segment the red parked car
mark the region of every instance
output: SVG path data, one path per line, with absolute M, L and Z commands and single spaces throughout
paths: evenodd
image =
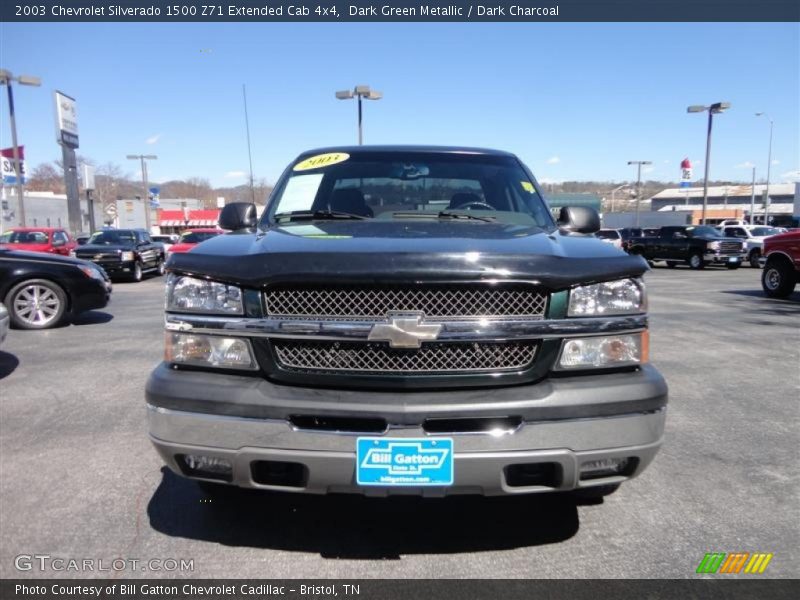
M 69 256 L 71 250 L 77 248 L 77 243 L 64 228 L 35 227 L 15 227 L 3 233 L 0 237 L 0 246 L 12 250 L 50 253 Z
M 188 252 L 198 244 L 226 232 L 222 230 L 211 228 L 196 228 L 198 229 L 187 230 L 182 233 L 178 242 L 173 245 L 169 248 L 169 253 L 177 253 Z
M 762 287 L 767 296 L 775 298 L 785 298 L 792 294 L 796 285 L 800 279 L 800 231 L 791 231 L 769 237 L 764 240 L 763 252 L 766 262 L 762 274 Z

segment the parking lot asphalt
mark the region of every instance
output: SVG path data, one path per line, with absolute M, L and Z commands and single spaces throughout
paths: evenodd
M 568 578 L 690 578 L 706 552 L 774 552 L 765 577 L 800 577 L 800 471 L 798 464 L 800 377 L 800 290 L 784 302 L 763 297 L 757 269 L 671 270 L 657 266 L 648 276 L 651 318 L 651 358 L 671 386 L 664 448 L 647 471 L 601 503 L 578 503 L 564 496 L 366 499 L 358 496 L 314 497 L 244 491 L 234 504 L 212 502 L 192 483 L 167 472 L 146 437 L 143 387 L 162 354 L 163 278 L 115 284 L 112 302 L 106 309 L 85 314 L 72 325 L 44 332 L 12 331 L 0 351 L 0 577 L 109 576 L 109 572 L 17 571 L 13 560 L 20 554 L 80 559 L 192 559 L 195 570 L 162 572 L 124 570 L 117 575 L 134 577 L 385 578 L 563 577 Z

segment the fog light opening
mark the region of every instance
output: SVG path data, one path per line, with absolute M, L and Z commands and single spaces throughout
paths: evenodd
M 617 476 L 627 476 L 633 473 L 639 460 L 634 457 L 620 457 L 618 458 L 610 458 L 588 461 L 581 464 L 580 469 L 580 480 L 589 480 Z
M 185 475 L 189 476 L 230 482 L 232 478 L 233 467 L 231 462 L 227 459 L 211 456 L 210 455 L 180 455 L 176 456 L 177 461 Z

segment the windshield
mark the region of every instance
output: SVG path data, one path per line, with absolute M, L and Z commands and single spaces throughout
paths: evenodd
M 48 243 L 48 237 L 47 233 L 39 231 L 10 231 L 12 232 L 7 232 L 0 236 L 0 243 L 21 244 L 44 244 Z
M 396 220 L 414 218 L 435 218 L 454 214 L 472 216 L 491 221 L 552 228 L 554 224 L 546 205 L 521 165 L 513 157 L 464 154 L 447 154 L 376 152 L 355 156 L 339 153 L 316 156 L 296 163 L 271 197 L 269 209 L 262 218 L 262 226 L 279 221 L 294 212 L 343 213 L 373 220 Z M 325 161 L 320 157 L 335 157 Z
M 758 237 L 765 237 L 779 234 L 782 231 L 773 227 L 755 227 L 750 230 L 751 235 Z
M 695 227 L 686 227 L 686 235 L 690 237 L 711 237 L 716 238 L 723 237 L 718 230 L 708 226 L 699 226 Z
M 129 231 L 104 231 L 93 234 L 89 241 L 89 244 L 98 245 L 129 245 L 135 243 L 135 236 L 133 232 Z
M 220 233 L 212 232 L 195 232 L 189 231 L 182 234 L 180 239 L 180 243 L 196 244 L 212 238 L 217 236 Z

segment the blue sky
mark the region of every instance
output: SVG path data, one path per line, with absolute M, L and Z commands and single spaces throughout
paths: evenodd
M 19 134 L 30 166 L 61 157 L 55 141 L 52 90 L 58 89 L 78 99 L 81 153 L 99 162 L 116 162 L 133 176 L 140 176 L 136 164 L 124 158 L 129 153 L 154 153 L 160 157 L 149 169 L 155 181 L 200 176 L 217 185 L 244 184 L 248 167 L 241 86 L 247 84 L 255 176 L 274 182 L 286 164 L 303 149 L 356 142 L 356 105 L 334 99 L 334 91 L 365 83 L 384 93 L 384 99 L 365 104 L 365 143 L 451 144 L 493 147 L 516 152 L 541 180 L 624 180 L 636 177 L 627 160 L 653 160 L 651 179 L 677 180 L 679 160 L 689 155 L 700 179 L 705 148 L 705 117 L 685 113 L 686 105 L 730 101 L 733 109 L 715 119 L 711 179 L 750 180 L 752 163 L 765 176 L 770 124 L 755 111 L 767 111 L 775 122 L 772 181 L 800 169 L 800 26 L 793 24 L 545 24 L 265 24 L 0 24 L 0 66 L 15 73 L 41 76 L 42 88 L 15 88 Z M 0 101 L 0 146 L 10 145 L 5 92 Z

